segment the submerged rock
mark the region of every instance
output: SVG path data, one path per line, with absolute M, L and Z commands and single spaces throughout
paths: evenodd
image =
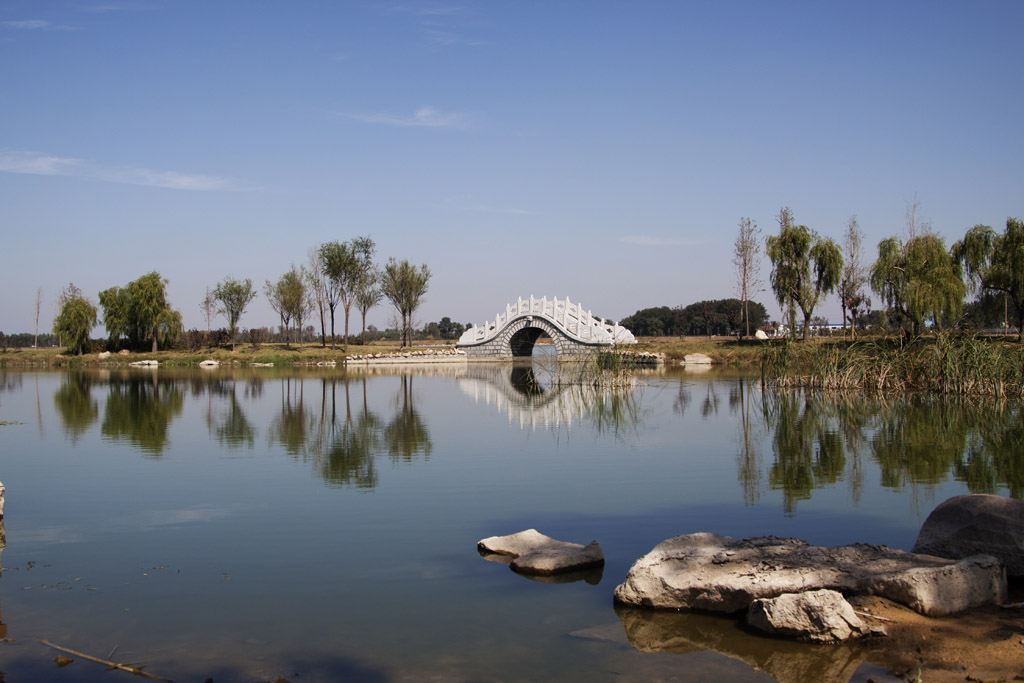
M 1002 559 L 1009 577 L 1024 577 L 1024 501 L 994 495 L 972 494 L 953 497 L 938 505 L 924 522 L 912 552 L 954 559 L 960 559 L 977 554 L 987 554 Z
M 699 353 L 692 353 L 684 356 L 681 364 L 688 365 L 710 365 L 713 361 L 709 356 Z
M 910 553 L 888 547 L 859 544 L 832 548 L 813 546 L 801 540 L 766 537 L 739 540 L 710 533 L 697 533 L 668 539 L 633 564 L 625 581 L 615 589 L 615 600 L 621 603 L 657 609 L 697 609 L 729 613 L 746 610 L 754 600 L 826 588 L 849 594 L 879 595 L 900 603 L 928 616 L 942 616 L 985 604 L 999 604 L 1007 595 L 1006 574 L 999 559 L 982 554 L 958 561 Z
M 750 626 L 770 634 L 796 638 L 818 642 L 835 642 L 873 634 L 884 635 L 884 629 L 869 629 L 857 615 L 852 607 L 839 592 L 825 589 L 782 595 L 774 598 L 759 599 L 752 602 L 748 610 L 746 619 Z
M 557 540 L 540 533 L 533 528 L 506 536 L 495 536 L 483 539 L 478 542 L 479 550 L 513 557 L 510 565 L 513 570 L 521 573 L 546 575 L 603 565 L 604 559 L 600 545 L 595 541 L 586 546 Z

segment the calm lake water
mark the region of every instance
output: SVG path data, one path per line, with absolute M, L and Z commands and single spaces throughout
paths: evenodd
M 796 395 L 764 396 L 749 375 L 671 371 L 641 375 L 632 389 L 611 392 L 551 387 L 546 367 L 470 365 L 362 371 L 308 370 L 0 372 L 0 480 L 7 487 L 0 599 L 0 659 L 3 680 L 112 681 L 130 676 L 80 659 L 60 669 L 42 640 L 115 661 L 144 662 L 147 671 L 178 681 L 402 681 L 864 680 L 879 671 L 861 646 L 817 647 L 749 636 L 731 620 L 703 615 L 651 614 L 614 607 L 611 594 L 634 560 L 673 535 L 707 530 L 736 537 L 790 535 L 828 546 L 864 541 L 910 549 L 925 517 L 940 501 L 967 491 L 1024 494 L 1020 405 L 899 398 L 881 402 L 858 397 L 839 402 Z M 478 555 L 478 539 L 529 529 L 583 544 L 599 540 L 607 559 L 604 570 L 557 583 L 530 580 Z

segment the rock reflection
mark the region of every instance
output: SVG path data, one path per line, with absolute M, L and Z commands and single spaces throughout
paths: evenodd
M 565 584 L 583 581 L 591 585 L 599 585 L 603 577 L 604 564 L 594 566 L 548 575 L 544 575 L 514 572 L 519 576 L 532 581 L 547 584 Z M 511 555 L 491 552 L 478 548 L 479 555 L 485 560 L 504 565 L 509 567 L 515 558 Z
M 711 650 L 744 662 L 756 670 L 763 670 L 780 683 L 803 683 L 807 681 L 849 681 L 865 658 L 855 644 L 814 645 L 759 636 L 744 631 L 737 619 L 725 616 L 691 612 L 671 612 L 647 610 L 615 604 L 615 612 L 621 621 L 630 644 L 641 652 L 664 652 L 680 654 Z

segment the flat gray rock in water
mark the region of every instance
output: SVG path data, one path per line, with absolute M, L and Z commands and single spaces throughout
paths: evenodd
M 1006 574 L 998 558 L 981 555 L 958 561 L 910 553 L 886 547 L 860 544 L 832 548 L 813 546 L 801 540 L 766 537 L 738 540 L 709 532 L 679 536 L 663 542 L 633 564 L 624 583 L 615 588 L 615 599 L 620 603 L 658 609 L 697 609 L 730 613 L 746 610 L 754 600 L 827 588 L 847 594 L 880 595 L 930 616 L 951 614 L 979 605 L 1004 602 L 1007 593 Z
M 994 495 L 972 494 L 950 498 L 936 507 L 924 522 L 912 552 L 954 559 L 960 559 L 977 554 L 989 554 L 1003 561 L 1009 577 L 1024 577 L 1024 501 Z
M 557 540 L 540 533 L 533 528 L 506 536 L 496 536 L 483 539 L 478 542 L 478 550 L 515 557 L 510 566 L 515 570 L 523 573 L 542 574 L 551 574 L 604 564 L 603 552 L 596 540 L 587 546 Z

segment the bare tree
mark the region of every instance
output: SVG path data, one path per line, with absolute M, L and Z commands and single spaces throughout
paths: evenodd
M 207 333 L 211 333 L 212 321 L 213 317 L 217 314 L 217 301 L 213 293 L 207 285 L 204 299 L 200 302 L 199 307 L 207 323 Z
M 921 216 L 921 205 L 915 192 L 913 202 L 906 202 L 906 207 L 905 218 L 908 242 L 920 236 L 931 234 L 932 230 L 932 225 L 930 221 L 925 219 Z
M 740 332 L 740 338 L 750 335 L 748 304 L 751 293 L 757 290 L 762 283 L 759 277 L 760 267 L 760 245 L 759 240 L 760 230 L 755 222 L 746 217 L 741 217 L 739 224 L 739 233 L 734 244 L 733 264 L 736 268 L 736 282 L 737 292 L 743 305 L 743 317 L 745 324 L 745 334 Z
M 856 215 L 852 215 L 847 224 L 847 228 L 844 238 L 844 268 L 837 291 L 842 311 L 844 331 L 846 330 L 848 310 L 850 314 L 850 329 L 851 339 L 855 337 L 855 321 L 859 310 L 866 305 L 871 305 L 865 294 L 864 289 L 868 279 L 868 274 L 862 260 L 862 252 L 863 232 L 860 230 Z
M 34 348 L 38 348 L 38 330 L 40 313 L 43 300 L 43 290 L 41 286 L 37 290 L 34 303 L 35 307 L 34 309 L 35 315 L 35 325 Z

